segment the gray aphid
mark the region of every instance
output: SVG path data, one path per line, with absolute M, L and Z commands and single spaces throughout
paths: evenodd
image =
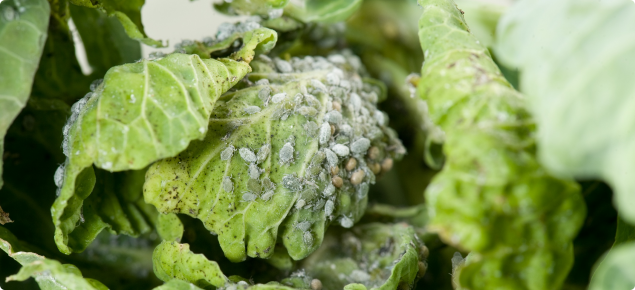
M 257 162 L 260 163 L 266 160 L 271 150 L 271 145 L 267 143 L 268 144 L 264 144 L 258 151 L 257 156 Z
M 300 209 L 306 205 L 306 201 L 302 199 L 300 199 L 296 202 L 295 207 L 296 209 Z
M 318 130 L 318 126 L 315 122 L 311 121 L 309 121 L 303 125 L 303 127 L 309 137 L 314 137 L 316 134 Z
M 258 92 L 258 96 L 261 101 L 266 104 L 268 103 L 268 100 L 272 91 L 270 87 L 264 87 Z
M 293 157 L 294 149 L 293 145 L 289 142 L 288 142 L 280 149 L 279 154 L 280 161 L 283 163 L 289 163 L 293 161 Z
M 362 107 L 362 101 L 358 94 L 354 93 L 351 93 L 350 96 L 349 100 L 349 104 L 351 108 L 354 112 L 358 112 Z
M 334 194 L 336 187 L 331 183 L 327 185 L 323 192 L 324 196 L 328 197 Z
M 239 151 L 239 153 L 243 160 L 244 160 L 249 163 L 252 163 L 257 161 L 257 158 L 255 154 L 250 149 L 246 148 L 240 148 Z
M 381 126 L 385 126 L 386 124 L 386 119 L 387 119 L 383 113 L 381 111 L 377 110 L 376 110 L 373 116 L 377 122 L 377 124 Z
M 61 187 L 63 183 L 64 173 L 65 169 L 65 165 L 63 164 L 64 165 L 60 165 L 55 172 L 54 176 L 54 180 L 55 184 L 57 187 Z
M 334 110 L 327 113 L 324 118 L 325 120 L 326 121 L 333 124 L 337 124 L 341 122 L 342 120 L 342 114 L 338 111 Z
M 331 200 L 327 200 L 325 204 L 325 215 L 328 216 L 332 215 L 334 208 L 334 202 Z
M 348 147 L 344 145 L 340 144 L 337 144 L 331 147 L 331 148 L 334 153 L 340 156 L 344 157 L 349 155 L 350 153 L 350 151 Z
M 272 96 L 271 101 L 274 103 L 279 103 L 284 100 L 287 96 L 287 94 L 285 93 L 279 93 Z
M 319 143 L 322 144 L 326 144 L 329 140 L 331 136 L 331 129 L 330 125 L 326 122 L 325 122 L 321 125 L 319 133 Z
M 249 175 L 251 179 L 259 179 L 259 178 L 261 174 L 261 169 L 255 164 L 253 163 L 249 165 Z
M 369 191 L 369 187 L 368 183 L 363 183 L 361 184 L 360 184 L 357 190 L 357 195 L 358 199 L 362 199 L 366 197 L 367 196 Z
M 316 79 L 312 79 L 311 82 L 311 86 L 313 86 L 315 90 L 320 91 L 325 93 L 328 92 L 328 91 L 325 85 L 320 81 Z
M 242 198 L 244 202 L 249 202 L 253 201 L 258 197 L 255 194 L 251 193 L 248 192 L 243 194 Z
M 339 85 L 340 79 L 336 74 L 331 72 L 326 75 L 326 79 L 328 84 L 331 85 L 335 86 Z
M 300 229 L 301 231 L 305 231 L 309 230 L 311 226 L 311 222 L 307 221 L 303 221 L 305 222 L 300 222 L 296 224 L 296 228 Z
M 314 239 L 311 233 L 307 231 L 303 233 L 303 239 L 304 243 L 308 245 L 312 245 L 314 240 Z
M 257 85 L 269 85 L 270 83 L 268 79 L 261 79 L 257 81 L 254 83 Z
M 231 177 L 227 176 L 224 176 L 222 182 L 222 187 L 224 191 L 229 193 L 233 191 L 233 182 L 231 181 Z
M 302 184 L 300 179 L 294 175 L 292 174 L 288 174 L 283 176 L 282 183 L 283 187 L 284 187 L 292 191 L 300 191 L 302 188 Z
M 365 153 L 370 147 L 371 143 L 369 139 L 363 137 L 351 143 L 350 148 L 353 153 L 359 153 L 357 154 Z
M 312 117 L 316 115 L 317 114 L 317 110 L 315 108 L 308 106 L 303 106 L 298 109 L 298 113 L 306 117 Z
M 273 196 L 275 192 L 273 190 L 269 190 L 265 192 L 261 197 L 262 200 L 267 201 Z
M 352 227 L 354 223 L 352 219 L 346 216 L 342 216 L 341 220 L 340 218 L 340 223 L 342 227 L 346 228 L 350 228 Z
M 257 113 L 261 111 L 261 108 L 257 106 L 248 106 L 243 109 L 245 113 L 250 114 L 250 115 L 253 114 Z
M 289 73 L 293 72 L 293 68 L 291 64 L 288 62 L 284 60 L 277 58 L 275 58 L 274 61 L 275 64 L 277 69 L 281 72 L 284 73 Z
M 228 147 L 221 152 L 221 160 L 225 161 L 230 160 L 233 155 L 235 148 L 233 145 L 229 145 Z
M 339 160 L 338 156 L 331 150 L 327 148 L 324 148 L 324 153 L 325 151 L 326 157 L 328 162 L 331 167 L 336 166 L 338 165 Z

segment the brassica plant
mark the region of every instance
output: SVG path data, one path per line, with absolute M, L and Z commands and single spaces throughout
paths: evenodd
M 173 52 L 142 57 L 141 46 L 163 47 L 164 42 L 145 33 L 141 18 L 142 0 L 0 0 L 0 187 L 0 289 L 262 289 L 362 290 L 369 289 L 472 289 L 546 290 L 553 289 L 629 290 L 635 287 L 635 135 L 633 71 L 635 67 L 635 4 L 626 0 L 519 0 L 510 7 L 447 0 L 223 0 L 210 7 L 210 13 L 249 16 L 209 31 L 210 37 L 176 44 Z M 80 37 L 92 73 L 84 74 L 75 56 L 76 44 L 71 34 L 71 20 Z

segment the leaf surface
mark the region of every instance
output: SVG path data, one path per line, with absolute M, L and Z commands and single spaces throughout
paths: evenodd
M 285 13 L 306 23 L 312 22 L 333 23 L 345 20 L 358 10 L 363 1 L 361 0 L 304 0 L 290 3 L 285 9 Z
M 424 0 L 419 2 L 423 7 L 419 35 L 425 60 L 418 86 L 418 93 L 428 106 L 430 119 L 442 132 L 443 150 L 446 160 L 441 172 L 435 176 L 425 193 L 430 217 L 429 228 L 435 230 L 445 242 L 472 252 L 457 276 L 461 287 L 467 289 L 557 289 L 563 282 L 573 263 L 572 241 L 584 220 L 585 205 L 579 191 L 579 185 L 572 181 L 559 179 L 549 175 L 536 160 L 533 134 L 535 127 L 526 107 L 525 100 L 503 77 L 484 46 L 470 33 L 461 13 L 452 1 L 440 0 Z
M 182 213 L 200 219 L 208 230 L 218 235 L 223 252 L 231 261 L 243 261 L 247 256 L 265 258 L 271 257 L 279 236 L 293 259 L 302 259 L 319 247 L 326 228 L 332 221 L 349 228 L 363 215 L 366 206 L 368 189 L 382 171 L 381 164 L 401 157 L 404 152 L 402 145 L 386 122 L 383 113 L 376 108 L 378 88 L 363 81 L 342 55 L 337 56 L 337 65 L 324 59 L 299 58 L 289 62 L 278 59 L 253 64 L 260 69 L 248 76 L 254 84 L 226 95 L 217 103 L 209 123 L 208 133 L 203 141 L 195 141 L 183 152 L 175 157 L 162 160 L 152 165 L 148 171 L 144 191 L 146 202 L 155 205 L 161 213 Z M 353 164 L 347 170 L 346 165 L 351 157 Z M 327 87 L 328 76 L 334 84 Z
M 216 59 L 202 59 L 198 56 L 175 53 L 156 60 L 144 60 L 138 63 L 121 65 L 110 69 L 101 84 L 72 107 L 73 114 L 64 129 L 65 138 L 63 147 L 67 160 L 61 169 L 57 182 L 60 187 L 58 197 L 51 210 L 56 228 L 55 240 L 60 250 L 66 254 L 83 249 L 104 225 L 95 218 L 88 219 L 87 225 L 81 225 L 83 204 L 93 190 L 96 181 L 93 166 L 109 171 L 138 170 L 161 158 L 174 156 L 186 148 L 191 140 L 203 138 L 207 131 L 208 118 L 217 99 L 251 70 L 248 63 L 253 58 L 255 49 L 262 43 L 275 42 L 276 33 L 266 28 L 244 32 L 245 46 L 230 58 Z M 70 234 L 78 227 L 77 238 Z M 96 201 L 106 196 L 95 195 Z M 117 229 L 116 225 L 108 223 L 113 229 Z
M 0 248 L 12 258 L 17 261 L 23 266 L 17 274 L 7 277 L 7 281 L 23 281 L 29 278 L 33 277 L 36 281 L 42 290 L 86 289 L 87 290 L 106 290 L 109 289 L 96 280 L 83 278 L 81 273 L 77 267 L 69 264 L 62 264 L 55 260 L 48 259 L 43 256 L 30 252 L 30 247 L 23 245 L 13 234 L 0 225 Z
M 548 169 L 559 175 L 581 178 L 601 178 L 611 185 L 615 193 L 614 204 L 625 221 L 635 225 L 635 179 L 631 177 L 635 169 L 631 161 L 635 157 L 633 116 L 635 88 L 630 77 L 635 61 L 635 42 L 632 28 L 635 24 L 635 7 L 632 2 L 615 0 L 597 2 L 586 0 L 582 1 L 520 1 L 502 19 L 499 27 L 497 51 L 503 61 L 521 70 L 521 88 L 528 97 L 530 106 L 538 125 L 537 139 L 539 147 L 539 158 Z M 533 21 L 538 16 L 546 21 Z M 530 41 L 526 35 L 536 35 Z
M 630 289 L 635 283 L 635 242 L 631 242 L 620 244 L 609 251 L 604 257 L 600 259 L 593 273 L 593 276 L 589 285 L 589 290 Z
M 3 67 L 0 71 L 0 155 L 4 150 L 4 137 L 10 125 L 25 105 L 29 97 L 33 80 L 43 49 L 45 40 L 47 36 L 48 18 L 50 7 L 46 0 L 34 0 L 22 1 L 8 0 L 0 3 L 0 67 Z M 2 160 L 0 160 L 0 189 L 3 185 L 2 174 Z
M 96 8 L 104 11 L 111 17 L 116 17 L 123 26 L 128 36 L 152 47 L 164 47 L 164 45 L 159 41 L 148 37 L 145 32 L 141 20 L 141 9 L 145 2 L 145 0 L 105 0 L 101 1 L 91 0 L 70 0 L 69 2 L 76 5 L 92 8 Z

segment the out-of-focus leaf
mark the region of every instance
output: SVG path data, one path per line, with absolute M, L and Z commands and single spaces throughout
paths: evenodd
M 46 0 L 29 0 L 25 1 L 7 0 L 0 3 L 0 68 L 0 115 L 0 155 L 4 152 L 4 142 L 5 135 L 10 125 L 26 104 L 30 94 L 34 76 L 43 50 L 45 40 L 47 36 L 48 18 L 50 7 Z M 2 156 L 0 156 L 0 189 L 3 185 L 2 172 Z
M 620 218 L 618 218 L 617 228 L 616 233 L 614 246 L 618 246 L 618 245 L 632 241 L 635 241 L 635 227 L 627 223 L 623 220 Z
M 419 0 L 424 9 L 419 24 L 419 36 L 426 60 L 418 84 L 418 94 L 427 104 L 431 121 L 442 131 L 445 165 L 426 190 L 430 216 L 429 228 L 437 231 L 444 241 L 471 252 L 468 260 L 458 270 L 460 286 L 465 289 L 556 289 L 560 287 L 573 263 L 572 241 L 584 220 L 585 206 L 575 182 L 552 177 L 537 163 L 533 138 L 534 125 L 523 98 L 502 76 L 483 45 L 469 32 L 461 13 L 451 0 Z
M 70 15 L 67 1 L 51 1 L 51 13 L 49 21 L 48 34 L 39 66 L 35 76 L 32 95 L 40 98 L 57 99 L 65 101 L 69 104 L 81 98 L 85 93 L 93 78 L 84 75 L 78 62 L 72 36 L 69 25 Z
M 333 23 L 345 20 L 358 10 L 363 1 L 361 0 L 303 0 L 299 1 L 293 1 L 286 6 L 284 12 L 289 15 L 306 23 L 313 22 Z
M 589 285 L 589 290 L 602 290 L 625 289 L 630 289 L 635 283 L 635 242 L 631 242 L 623 243 L 610 250 L 600 261 L 594 271 L 593 276 Z
M 630 76 L 635 65 L 635 43 L 631 27 L 635 26 L 635 6 L 629 1 L 612 0 L 606 1 L 555 1 L 542 0 L 538 1 L 520 1 L 502 18 L 498 31 L 499 40 L 496 51 L 504 62 L 521 70 L 521 87 L 527 96 L 538 125 L 537 137 L 539 148 L 539 158 L 548 169 L 559 175 L 603 179 L 615 190 L 614 203 L 623 219 L 631 224 L 635 223 L 635 181 L 633 174 L 635 168 L 632 161 L 635 157 L 633 116 L 635 87 Z
M 3 211 L 1 207 L 0 208 L 0 225 L 2 225 L 13 222 L 9 217 L 9 214 Z
M 494 44 L 496 35 L 496 29 L 499 19 L 505 11 L 507 7 L 499 4 L 483 3 L 483 2 L 464 0 L 457 0 L 456 3 L 463 13 L 465 21 L 469 27 L 470 31 L 484 47 L 492 48 Z
M 416 278 L 422 276 L 425 272 L 424 255 L 423 246 L 418 239 L 413 228 L 403 223 L 391 225 L 376 223 L 371 223 L 354 227 L 349 231 L 331 231 L 326 235 L 324 243 L 320 249 L 303 261 L 302 265 L 306 271 L 307 275 L 320 280 L 325 289 L 412 289 Z
M 93 71 L 91 75 L 98 77 L 103 77 L 107 70 L 114 66 L 126 63 L 131 63 L 141 59 L 141 47 L 139 42 L 132 39 L 126 34 L 124 29 L 121 24 L 115 18 L 109 17 L 103 12 L 99 10 L 75 5 L 69 6 L 73 21 L 82 40 L 88 61 Z
M 7 281 L 23 281 L 31 277 L 34 278 L 42 290 L 84 289 L 89 290 L 106 290 L 109 289 L 96 280 L 84 278 L 78 268 L 69 264 L 62 264 L 55 260 L 48 259 L 43 256 L 30 252 L 30 248 L 22 244 L 13 234 L 0 225 L 0 248 L 12 258 L 17 261 L 23 266 L 17 274 L 7 277 Z
M 271 17 L 273 18 L 282 14 L 282 8 L 286 6 L 289 0 L 236 0 L 228 1 L 220 0 L 219 3 L 213 4 L 217 11 L 231 15 L 259 15 Z
M 164 47 L 164 45 L 159 41 L 148 37 L 145 33 L 141 19 L 141 9 L 145 2 L 145 0 L 104 0 L 100 1 L 94 0 L 69 0 L 70 3 L 80 6 L 99 9 L 105 12 L 111 17 L 116 17 L 123 26 L 123 27 L 130 38 L 135 39 L 147 45 L 154 47 Z
M 63 146 L 67 161 L 60 169 L 55 181 L 59 187 L 59 196 L 51 210 L 56 228 L 55 240 L 61 252 L 68 254 L 74 251 L 81 251 L 104 225 L 96 218 L 86 219 L 87 225 L 78 225 L 82 217 L 82 205 L 95 185 L 95 175 L 92 164 L 109 171 L 138 170 L 159 159 L 176 155 L 187 147 L 191 140 L 203 138 L 206 134 L 208 118 L 218 97 L 241 79 L 251 70 L 248 63 L 254 57 L 254 49 L 259 43 L 275 42 L 276 33 L 266 28 L 245 32 L 244 39 L 249 39 L 242 49 L 228 58 L 218 60 L 201 58 L 197 56 L 175 53 L 158 60 L 147 60 L 137 63 L 118 66 L 109 70 L 102 84 L 72 107 L 73 114 L 64 129 L 65 140 Z M 75 235 L 71 234 L 79 226 L 80 230 Z M 106 197 L 96 195 L 95 201 Z M 106 223 L 115 229 L 117 225 Z
M 188 149 L 177 156 L 159 161 L 149 168 L 144 189 L 145 201 L 156 206 L 161 213 L 182 213 L 200 219 L 208 230 L 217 234 L 224 253 L 231 261 L 241 261 L 249 257 L 267 258 L 271 256 L 279 236 L 293 259 L 301 260 L 320 246 L 326 226 L 335 221 L 348 229 L 364 214 L 369 186 L 375 182 L 375 175 L 380 173 L 405 153 L 395 133 L 388 127 L 384 114 L 376 108 L 379 90 L 375 85 L 363 82 L 354 65 L 358 59 L 349 60 L 341 55 L 331 55 L 329 61 L 324 58 L 295 58 L 290 62 L 278 59 L 253 64 L 260 69 L 247 77 L 256 84 L 225 95 L 215 108 L 204 140 L 192 142 Z

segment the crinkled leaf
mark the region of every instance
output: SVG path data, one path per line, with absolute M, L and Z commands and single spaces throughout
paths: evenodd
M 248 63 L 254 56 L 253 48 L 262 42 L 275 42 L 275 32 L 267 29 L 257 29 L 245 33 L 244 39 L 250 39 L 243 49 L 232 55 L 232 59 L 202 59 L 198 56 L 175 53 L 157 60 L 144 60 L 138 63 L 117 66 L 108 71 L 102 84 L 72 107 L 73 114 L 64 130 L 65 139 L 63 146 L 67 161 L 61 169 L 59 177 L 56 181 L 60 187 L 59 196 L 51 210 L 56 228 L 55 241 L 63 254 L 82 250 L 106 224 L 116 230 L 121 226 L 121 232 L 129 232 L 124 225 L 116 225 L 97 217 L 96 210 L 103 212 L 116 209 L 94 209 L 84 225 L 79 223 L 82 218 L 82 205 L 95 185 L 95 175 L 92 164 L 109 171 L 135 170 L 143 168 L 156 160 L 176 155 L 187 147 L 190 141 L 205 137 L 208 119 L 217 98 L 241 79 L 251 70 Z M 108 198 L 100 195 L 94 197 L 95 201 Z M 73 231 L 79 226 L 80 230 L 73 236 Z M 122 195 L 124 199 L 132 197 Z M 114 219 L 124 218 L 119 216 Z
M 146 202 L 154 204 L 161 213 L 182 213 L 200 219 L 208 230 L 218 235 L 225 255 L 232 261 L 243 261 L 247 256 L 265 258 L 271 257 L 279 235 L 293 260 L 302 259 L 319 247 L 326 228 L 333 220 L 348 228 L 362 216 L 366 205 L 369 185 L 374 183 L 375 175 L 382 172 L 382 163 L 387 164 L 404 153 L 400 142 L 388 125 L 384 114 L 376 108 L 378 91 L 374 85 L 365 84 L 344 56 L 331 56 L 337 65 L 322 58 L 295 59 L 291 62 L 278 59 L 253 64 L 260 70 L 249 75 L 250 81 L 239 85 L 244 86 L 253 80 L 257 83 L 226 95 L 215 107 L 205 140 L 192 142 L 188 149 L 175 157 L 162 160 L 152 165 L 148 171 L 144 192 Z M 355 158 L 346 170 L 349 158 Z
M 169 214 L 160 214 L 157 219 L 157 223 L 156 227 L 158 233 L 163 240 L 180 242 L 184 231 L 184 226 L 176 214 L 171 213 Z
M 320 249 L 303 261 L 302 265 L 308 275 L 321 281 L 325 289 L 412 289 L 416 278 L 422 276 L 425 272 L 425 252 L 424 247 L 419 241 L 413 228 L 404 223 L 390 224 L 371 223 L 354 227 L 349 231 L 330 231 L 325 238 L 324 244 Z
M 333 23 L 345 20 L 358 10 L 363 1 L 361 0 L 302 0 L 300 1 L 293 1 L 285 7 L 285 13 L 306 23 L 313 22 Z
M 145 0 L 104 0 L 100 1 L 94 0 L 69 0 L 69 2 L 76 5 L 99 9 L 105 11 L 110 17 L 116 17 L 123 26 L 128 36 L 152 47 L 164 47 L 164 45 L 159 41 L 148 37 L 145 33 L 141 19 L 141 9 L 145 2 Z
M 589 290 L 601 290 L 624 289 L 629 289 L 635 285 L 635 242 L 627 242 L 629 243 L 624 243 L 612 249 L 600 261 L 593 273 L 593 276 L 589 285 Z
M 478 40 L 483 46 L 490 48 L 494 45 L 496 34 L 496 28 L 499 20 L 506 8 L 506 7 L 500 4 L 496 4 L 484 2 L 480 2 L 465 0 L 456 0 L 457 5 L 462 11 L 467 24 L 469 25 L 470 31 Z
M 74 23 L 80 36 L 85 49 L 88 62 L 93 71 L 90 75 L 98 77 L 103 77 L 107 70 L 114 66 L 126 63 L 131 63 L 141 59 L 141 46 L 139 42 L 132 39 L 127 35 L 121 23 L 100 10 L 74 5 L 69 6 L 72 17 Z
M 167 282 L 174 279 L 189 281 L 200 287 L 205 288 L 210 286 L 219 287 L 225 286 L 225 284 L 229 283 L 229 279 L 224 275 L 216 262 L 208 260 L 203 254 L 195 254 L 189 250 L 189 245 L 175 242 L 163 241 L 154 251 L 153 257 L 154 271 L 155 275 L 160 279 Z
M 0 155 L 4 150 L 4 141 L 5 135 L 10 125 L 25 105 L 29 97 L 34 76 L 37 69 L 47 35 L 48 17 L 50 10 L 48 2 L 44 0 L 30 0 L 24 1 L 8 0 L 0 3 L 0 68 L 0 125 Z M 2 172 L 2 160 L 0 160 L 0 189 L 3 185 Z
M 22 244 L 13 234 L 0 225 L 0 248 L 12 258 L 17 261 L 23 266 L 17 274 L 6 278 L 7 282 L 12 281 L 23 281 L 31 277 L 34 278 L 42 290 L 82 289 L 91 290 L 105 290 L 109 289 L 96 280 L 83 278 L 81 273 L 77 267 L 69 264 L 62 264 L 55 260 L 48 259 L 43 256 L 30 252 L 30 248 Z
M 633 115 L 635 87 L 629 77 L 635 64 L 635 41 L 632 28 L 635 24 L 635 6 L 629 1 L 612 0 L 606 1 L 519 1 L 500 21 L 497 51 L 503 61 L 522 70 L 520 82 L 522 90 L 528 97 L 539 128 L 537 136 L 540 160 L 547 168 L 560 175 L 584 178 L 601 178 L 611 185 L 615 192 L 615 204 L 625 221 L 635 224 L 635 179 L 631 176 L 635 169 L 631 161 L 635 157 Z M 534 21 L 538 16 L 545 21 Z
M 442 131 L 443 149 L 446 159 L 443 169 L 433 180 L 425 192 L 431 218 L 429 228 L 436 230 L 445 241 L 472 252 L 459 274 L 460 286 L 467 289 L 503 288 L 508 289 L 554 289 L 560 286 L 574 262 L 572 242 L 585 216 L 585 205 L 576 183 L 552 177 L 537 163 L 533 141 L 534 126 L 523 99 L 502 76 L 485 47 L 470 34 L 461 13 L 451 0 L 421 0 L 423 14 L 419 23 L 421 44 L 426 58 L 418 85 L 418 94 L 427 104 L 431 121 Z

